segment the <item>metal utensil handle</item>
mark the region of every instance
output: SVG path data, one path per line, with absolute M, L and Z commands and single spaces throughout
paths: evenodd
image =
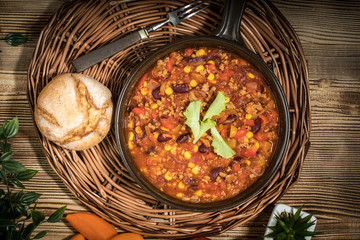
M 81 72 L 90 67 L 98 63 L 107 58 L 112 56 L 122 50 L 132 45 L 138 41 L 144 38 L 148 37 L 147 31 L 143 28 L 142 30 L 134 32 L 122 38 L 100 48 L 95 50 L 72 61 L 72 64 L 76 72 Z

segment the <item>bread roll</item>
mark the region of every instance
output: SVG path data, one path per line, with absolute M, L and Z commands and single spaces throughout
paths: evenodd
M 107 134 L 110 128 L 113 109 L 113 104 L 111 98 L 111 93 L 109 89 L 94 79 L 88 76 L 80 74 L 67 73 L 56 76 L 53 80 L 46 85 L 39 95 L 35 108 L 35 121 L 41 133 L 50 140 L 62 147 L 74 150 L 83 150 L 91 147 L 99 143 Z

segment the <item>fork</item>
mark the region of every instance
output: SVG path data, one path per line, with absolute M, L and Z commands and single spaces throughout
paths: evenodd
M 114 55 L 120 51 L 130 46 L 138 41 L 149 37 L 149 33 L 155 31 L 163 26 L 168 23 L 170 23 L 175 26 L 210 6 L 205 4 L 209 0 L 201 1 L 203 0 L 198 0 L 193 2 L 175 10 L 167 13 L 168 17 L 167 20 L 152 26 L 148 28 L 144 28 L 138 31 L 132 33 L 122 38 L 100 48 L 95 50 L 72 61 L 72 64 L 76 72 L 81 72 L 90 67 L 100 62 L 105 59 Z

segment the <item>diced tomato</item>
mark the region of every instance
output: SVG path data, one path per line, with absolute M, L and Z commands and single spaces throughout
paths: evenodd
M 267 133 L 261 132 L 259 132 L 255 134 L 255 138 L 259 141 L 265 141 L 269 139 L 269 135 Z
M 224 180 L 223 179 L 220 183 L 220 188 L 222 189 L 226 188 L 226 184 Z
M 235 172 L 239 172 L 240 170 L 240 164 L 236 163 L 232 164 L 232 171 Z
M 205 157 L 206 160 L 214 159 L 216 155 L 214 153 L 210 152 L 211 153 L 208 153 Z
M 192 152 L 192 156 L 190 160 L 190 162 L 192 162 L 196 164 L 199 164 L 204 161 L 202 159 L 201 157 L 201 154 L 196 152 Z
M 186 56 L 190 56 L 194 51 L 195 50 L 191 48 L 187 48 L 186 50 L 185 48 L 185 52 L 184 55 Z
M 229 78 L 233 76 L 234 72 L 233 70 L 225 70 L 227 77 Z
M 156 163 L 155 159 L 148 159 L 147 161 L 147 165 L 150 166 L 155 164 Z
M 270 121 L 274 120 L 275 118 L 275 121 L 278 117 L 278 112 L 274 109 L 273 108 L 267 116 L 267 119 Z
M 220 189 L 216 189 L 214 193 L 215 196 L 221 196 L 221 193 Z
M 238 140 L 239 139 L 245 136 L 247 132 L 247 130 L 243 128 L 242 128 L 238 130 L 234 138 Z
M 169 118 L 163 119 L 160 120 L 163 127 L 167 129 L 171 130 L 175 129 L 178 124 L 176 120 L 174 119 L 176 118 L 171 117 L 167 117 Z
M 250 126 L 254 126 L 255 125 L 254 120 L 250 119 L 244 119 L 243 122 L 244 124 Z
M 220 134 L 223 138 L 227 137 L 227 134 L 229 129 L 229 125 L 226 125 L 221 129 Z
M 234 73 L 234 71 L 232 70 L 227 70 L 229 69 L 225 70 L 224 71 L 219 73 L 219 80 L 222 81 L 228 81 L 232 76 Z
M 138 115 L 145 114 L 145 109 L 141 107 L 136 107 L 138 108 L 133 108 L 132 111 L 136 114 Z
M 257 148 L 256 146 L 251 146 L 250 148 L 246 149 L 245 148 L 242 152 L 242 155 L 246 157 L 254 157 L 256 156 Z
M 216 190 L 217 189 L 217 185 L 214 183 L 207 183 L 209 184 L 205 184 L 204 187 L 205 189 Z
M 156 110 L 152 110 L 151 113 L 152 118 L 155 119 L 157 118 L 157 115 Z
M 140 89 L 142 88 L 146 79 L 148 75 L 148 73 L 145 73 L 141 79 L 139 83 L 137 88 Z
M 172 56 L 168 59 L 170 60 L 166 63 L 166 69 L 170 72 L 172 71 L 175 63 L 175 58 L 176 57 Z
M 214 64 L 208 64 L 207 67 L 209 71 L 213 73 L 214 71 L 215 69 L 216 71 L 216 68 Z
M 248 91 L 248 92 L 253 93 L 255 93 L 257 90 L 258 86 L 257 82 L 253 81 L 246 83 L 246 87 Z

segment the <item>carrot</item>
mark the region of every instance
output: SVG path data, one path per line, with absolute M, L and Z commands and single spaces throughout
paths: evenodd
M 80 234 L 78 234 L 74 235 L 74 236 L 69 239 L 71 240 L 85 240 L 85 237 Z
M 145 73 L 141 79 L 139 83 L 137 88 L 140 89 L 142 88 L 147 77 L 148 73 Z
M 132 233 L 123 233 L 119 234 L 111 238 L 110 240 L 144 240 L 142 236 L 138 234 Z
M 113 237 L 117 235 L 117 233 L 114 227 L 103 219 L 91 213 L 85 212 L 79 212 L 70 214 L 66 215 L 66 220 L 82 235 L 89 240 L 108 240 Z

